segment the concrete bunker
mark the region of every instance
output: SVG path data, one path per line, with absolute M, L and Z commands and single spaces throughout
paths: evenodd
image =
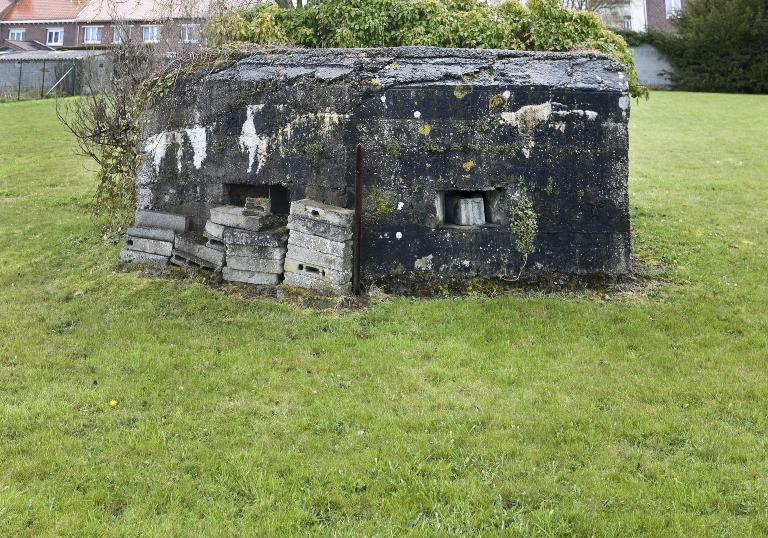
M 387 49 L 276 49 L 257 53 L 216 69 L 187 77 L 145 112 L 141 145 L 147 157 L 137 172 L 137 209 L 184 217 L 191 231 L 213 230 L 212 209 L 219 207 L 245 208 L 247 200 L 268 199 L 275 226 L 291 225 L 292 204 L 305 200 L 352 211 L 355 205 L 355 146 L 365 147 L 359 266 L 362 278 L 368 281 L 427 271 L 450 278 L 494 277 L 517 273 L 525 265 L 532 272 L 619 275 L 629 272 L 630 232 L 627 194 L 629 93 L 625 68 L 608 56 L 593 52 L 556 53 L 415 47 Z M 314 236 L 338 245 L 313 243 L 314 247 L 351 257 L 349 230 L 339 228 L 332 237 Z M 304 261 L 295 267 L 304 272 L 347 271 L 347 263 L 333 269 Z M 521 237 L 521 230 L 532 230 L 532 237 Z M 220 263 L 226 268 L 227 251 Z

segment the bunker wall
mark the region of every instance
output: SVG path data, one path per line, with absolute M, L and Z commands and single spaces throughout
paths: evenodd
M 458 277 L 511 275 L 523 267 L 543 272 L 623 274 L 629 270 L 630 234 L 627 193 L 629 97 L 624 69 L 609 57 L 595 53 L 547 53 L 409 47 L 392 49 L 299 50 L 279 49 L 250 56 L 218 71 L 190 77 L 158 101 L 145 115 L 142 146 L 147 158 L 137 172 L 138 207 L 189 215 L 195 227 L 201 230 L 213 205 L 242 203 L 246 196 L 270 196 L 274 212 L 287 212 L 289 201 L 307 198 L 351 208 L 354 204 L 355 145 L 365 147 L 362 270 L 367 279 L 423 271 Z M 445 203 L 456 198 L 482 199 L 485 222 L 472 226 L 457 226 Z M 521 210 L 532 206 L 534 251 L 527 257 L 520 231 Z

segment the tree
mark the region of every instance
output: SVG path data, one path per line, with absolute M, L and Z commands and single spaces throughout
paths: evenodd
M 667 57 L 674 69 L 672 80 L 682 89 L 698 91 L 738 92 L 745 93 L 768 93 L 768 3 L 764 0 L 691 0 L 673 21 L 677 34 L 656 32 L 651 34 L 652 40 Z

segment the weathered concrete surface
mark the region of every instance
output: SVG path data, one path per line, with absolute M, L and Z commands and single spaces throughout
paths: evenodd
M 123 263 L 157 265 L 167 265 L 169 261 L 169 256 L 166 256 L 138 251 L 125 248 L 121 250 L 120 258 Z
M 288 242 L 289 245 L 293 245 L 321 253 L 343 258 L 352 258 L 353 248 L 353 243 L 351 240 L 343 241 L 335 241 L 325 238 L 300 232 L 295 230 L 291 230 Z
M 229 256 L 226 261 L 227 267 L 235 270 L 277 274 L 280 275 L 283 271 L 283 259 L 277 259 L 259 258 L 235 256 Z
M 266 273 L 251 271 L 238 270 L 231 267 L 224 267 L 222 271 L 222 277 L 224 280 L 259 285 L 277 285 L 280 281 L 280 274 Z
M 297 246 L 290 243 L 288 245 L 287 257 L 304 262 L 310 265 L 340 271 L 351 271 L 352 267 L 352 257 L 339 257 L 332 255 Z
M 175 231 L 171 229 L 136 227 L 129 227 L 126 235 L 141 238 L 151 239 L 173 243 L 175 239 Z
M 317 203 L 308 199 L 304 199 L 291 202 L 290 214 L 299 217 L 314 220 L 336 226 L 345 227 L 351 227 L 354 215 L 354 211 L 322 203 Z
M 310 289 L 336 294 L 348 294 L 351 290 L 351 284 L 348 280 L 341 284 L 335 283 L 326 276 L 322 276 L 304 271 L 290 271 L 286 268 L 284 276 L 284 282 L 286 285 Z
M 290 215 L 287 226 L 292 234 L 296 232 L 325 238 L 331 241 L 347 241 L 352 239 L 353 233 L 350 227 L 342 227 L 329 224 L 318 221 Z
M 288 240 L 288 231 L 276 231 L 270 230 L 257 232 L 233 228 L 225 228 L 223 234 L 223 241 L 228 244 L 239 245 L 245 245 L 271 247 L 284 247 Z
M 276 215 L 266 213 L 262 213 L 257 215 L 248 215 L 244 214 L 244 208 L 230 205 L 224 206 L 217 206 L 209 208 L 210 222 L 226 227 L 232 227 L 254 231 L 259 231 L 271 228 L 281 224 L 285 224 L 285 219 Z
M 630 269 L 630 234 L 627 192 L 629 99 L 625 71 L 616 61 L 597 53 L 540 53 L 492 50 L 465 50 L 408 47 L 393 49 L 305 50 L 277 49 L 249 56 L 228 67 L 188 78 L 146 113 L 142 145 L 147 158 L 137 173 L 138 207 L 189 215 L 196 230 L 203 230 L 211 206 L 234 203 L 243 197 L 269 196 L 274 211 L 287 213 L 287 201 L 309 198 L 351 209 L 354 201 L 354 152 L 357 142 L 365 146 L 365 185 L 362 271 L 367 279 L 409 272 L 428 272 L 451 277 L 492 276 L 517 272 L 524 258 L 509 223 L 522 196 L 532 201 L 536 220 L 535 250 L 528 258 L 528 269 L 545 272 L 622 274 Z M 469 227 L 445 225 L 444 203 L 447 193 L 483 197 L 486 224 Z M 342 227 L 292 217 L 290 228 L 339 241 L 349 240 Z
M 153 228 L 173 230 L 179 232 L 186 232 L 189 228 L 189 218 L 186 216 L 172 213 L 156 211 L 150 211 L 139 208 L 136 215 L 135 222 L 137 227 Z
M 284 258 L 286 253 L 286 247 L 273 247 L 258 245 L 249 245 L 227 244 L 227 256 L 244 257 L 249 257 L 261 259 L 274 259 L 279 260 Z
M 448 196 L 446 200 L 445 211 L 447 222 L 459 225 L 481 226 L 485 224 L 486 220 L 483 197 L 469 197 L 469 198 L 453 196 Z
M 155 254 L 167 257 L 171 257 L 174 244 L 173 240 L 171 242 L 145 238 L 128 235 L 125 240 L 125 249 L 140 251 L 150 254 Z
M 338 285 L 350 284 L 352 274 L 351 269 L 341 269 L 343 270 L 332 269 L 286 257 L 284 267 L 285 273 L 299 273 L 306 274 L 313 278 L 320 279 Z
M 223 249 L 213 248 L 202 242 L 190 237 L 186 234 L 177 234 L 173 251 L 173 256 L 171 262 L 181 266 L 192 264 L 207 268 L 216 269 L 224 266 L 225 254 Z

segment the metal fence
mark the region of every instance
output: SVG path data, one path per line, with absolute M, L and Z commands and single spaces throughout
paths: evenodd
M 17 53 L 0 55 L 0 101 L 5 101 L 47 98 L 45 97 L 77 95 L 103 91 L 108 80 L 111 63 L 106 55 L 87 54 L 88 51 L 66 51 L 71 54 L 49 51 Z

